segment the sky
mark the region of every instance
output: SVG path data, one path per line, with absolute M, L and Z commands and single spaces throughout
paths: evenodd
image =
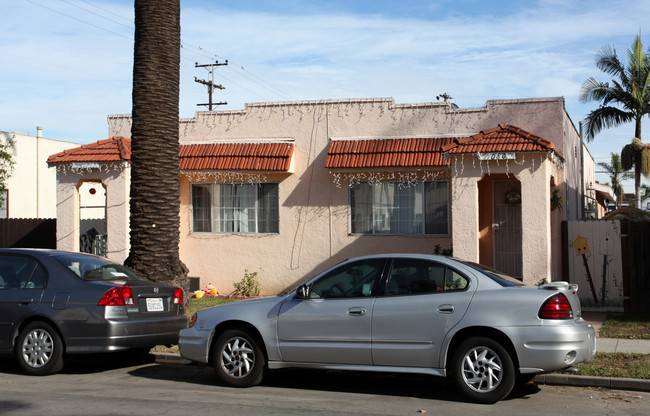
M 624 61 L 636 34 L 650 47 L 650 2 L 645 0 L 529 0 L 409 0 L 400 2 L 380 0 L 255 0 L 251 1 L 181 0 L 181 20 L 180 117 L 190 118 L 207 107 L 196 105 L 208 102 L 207 87 L 195 82 L 195 78 L 210 80 L 209 71 L 195 64 L 225 63 L 214 70 L 214 82 L 226 88 L 214 92 L 213 101 L 227 103 L 216 110 L 242 110 L 246 103 L 330 99 L 392 97 L 397 104 L 430 102 L 446 92 L 460 108 L 485 106 L 487 100 L 563 96 L 568 114 L 576 127 L 599 104 L 579 102 L 581 84 L 591 76 L 604 82 L 612 79 L 594 66 L 597 53 L 610 44 Z M 38 125 L 46 138 L 85 144 L 108 138 L 107 115 L 131 113 L 134 17 L 132 0 L 0 0 L 3 22 L 0 39 L 0 130 L 35 134 Z M 610 152 L 619 153 L 634 135 L 634 125 L 627 124 L 615 129 L 605 129 L 587 146 L 596 162 L 610 162 Z M 643 142 L 650 142 L 650 120 L 644 119 Z M 598 182 L 610 182 L 606 174 L 597 173 Z M 625 184 L 625 192 L 634 192 L 631 182 Z

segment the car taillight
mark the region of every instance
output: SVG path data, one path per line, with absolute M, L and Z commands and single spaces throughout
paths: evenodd
M 180 288 L 176 288 L 174 293 L 173 304 L 177 305 L 180 304 L 182 305 L 184 300 L 183 296 L 183 290 Z
M 110 289 L 101 299 L 98 304 L 98 306 L 117 306 L 134 305 L 133 293 L 131 288 L 128 286 L 123 286 L 121 287 L 115 287 Z
M 573 314 L 571 306 L 565 295 L 561 293 L 557 293 L 557 294 L 547 299 L 541 307 L 538 315 L 540 319 L 573 319 Z

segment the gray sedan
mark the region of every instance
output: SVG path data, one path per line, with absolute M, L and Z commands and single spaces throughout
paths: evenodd
M 177 344 L 179 331 L 187 326 L 187 319 L 184 313 L 182 289 L 152 282 L 138 275 L 126 267 L 111 263 L 106 259 L 89 255 L 51 250 L 0 249 L 0 352 L 15 354 L 21 367 L 29 374 L 46 375 L 60 371 L 64 363 L 64 354 L 75 354 L 130 350 L 146 354 L 155 344 Z
M 348 260 L 322 272 L 293 291 L 274 297 L 235 302 L 197 312 L 190 320 L 190 327 L 180 332 L 179 346 L 181 355 L 193 361 L 213 365 L 218 376 L 228 385 L 244 387 L 260 384 L 267 369 L 304 368 L 426 374 L 450 378 L 468 399 L 482 403 L 493 403 L 507 396 L 517 382 L 528 381 L 537 374 L 570 368 L 576 364 L 592 361 L 596 348 L 594 327 L 582 319 L 576 285 L 556 281 L 537 287 L 525 287 L 519 281 L 479 265 L 444 257 L 413 254 L 391 254 L 362 257 Z

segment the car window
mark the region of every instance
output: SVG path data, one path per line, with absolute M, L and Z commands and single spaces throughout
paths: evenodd
M 444 291 L 459 290 L 463 290 L 467 287 L 469 283 L 468 279 L 452 269 L 443 264 L 427 260 L 402 258 L 394 259 L 388 278 L 386 286 L 385 295 L 389 296 L 398 295 L 416 294 L 435 293 Z
M 310 298 L 341 298 L 373 296 L 375 294 L 384 264 L 384 259 L 368 259 L 346 264 L 333 270 L 322 277 L 312 284 L 310 292 Z
M 513 286 L 524 286 L 523 282 L 520 280 L 488 267 L 477 263 L 467 262 L 462 262 L 465 264 L 473 268 L 489 278 L 502 286 L 506 287 Z
M 111 263 L 100 258 L 84 255 L 79 255 L 72 253 L 63 254 L 55 256 L 55 259 L 84 280 L 95 281 L 112 281 L 116 280 L 127 281 L 135 281 L 133 280 L 143 281 L 147 280 L 128 268 L 117 264 Z
M 36 260 L 30 257 L 25 256 L 7 255 L 0 255 L 0 289 L 21 289 L 44 288 L 47 286 L 48 274 L 44 267 Z
M 464 276 L 452 269 L 448 268 L 447 269 L 445 285 L 445 291 L 461 290 L 465 290 L 469 284 L 469 280 Z

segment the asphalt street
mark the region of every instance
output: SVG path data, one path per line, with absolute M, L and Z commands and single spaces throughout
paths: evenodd
M 377 415 L 448 414 L 523 415 L 571 414 L 576 416 L 624 414 L 629 415 L 646 415 L 650 404 L 650 393 L 619 390 L 529 384 L 519 387 L 506 399 L 493 405 L 466 404 L 445 380 L 421 376 L 331 372 L 321 371 L 275 371 L 261 386 L 245 389 L 228 388 L 219 383 L 212 368 L 202 368 L 192 365 L 176 365 L 153 363 L 135 365 L 126 363 L 120 357 L 112 357 L 101 361 L 89 360 L 70 363 L 62 373 L 46 377 L 33 377 L 22 374 L 12 360 L 0 360 L 0 415 L 46 415 L 175 415 L 198 414 L 233 415 Z

